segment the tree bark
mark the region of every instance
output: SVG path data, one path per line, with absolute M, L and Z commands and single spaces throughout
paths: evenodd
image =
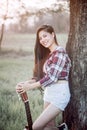
M 68 53 L 70 57 L 72 62 L 72 66 L 70 74 L 70 81 L 69 79 L 71 94 L 71 100 L 66 109 L 64 113 L 64 121 L 68 124 L 69 130 L 87 130 L 87 0 L 70 0 L 70 29 L 67 46 L 66 47 Z

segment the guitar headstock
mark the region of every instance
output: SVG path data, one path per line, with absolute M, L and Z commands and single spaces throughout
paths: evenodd
M 21 91 L 20 96 L 23 102 L 27 102 L 28 100 L 27 92 L 22 92 Z

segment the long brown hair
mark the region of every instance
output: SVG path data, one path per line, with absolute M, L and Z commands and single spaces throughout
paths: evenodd
M 43 77 L 43 65 L 48 56 L 50 52 L 51 51 L 47 48 L 46 48 L 40 44 L 39 37 L 39 32 L 43 30 L 51 34 L 54 32 L 54 39 L 56 44 L 58 44 L 57 41 L 55 33 L 53 27 L 49 25 L 42 25 L 37 31 L 36 38 L 36 42 L 34 50 L 35 58 L 34 72 L 33 73 L 34 77 L 37 77 L 37 81 L 38 80 Z

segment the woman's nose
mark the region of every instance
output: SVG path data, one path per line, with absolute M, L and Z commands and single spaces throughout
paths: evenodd
M 41 41 L 42 44 L 44 42 L 44 38 L 42 38 Z

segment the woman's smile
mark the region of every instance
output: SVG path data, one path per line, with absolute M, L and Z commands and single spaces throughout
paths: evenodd
M 43 41 L 42 45 L 46 47 L 47 46 L 49 45 L 49 42 L 47 41 Z

